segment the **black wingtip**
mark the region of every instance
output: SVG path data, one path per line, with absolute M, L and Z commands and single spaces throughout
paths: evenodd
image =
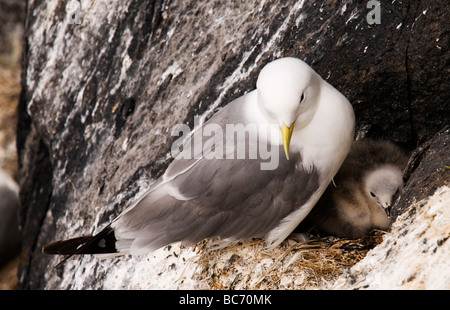
M 43 246 L 42 251 L 43 254 L 66 255 L 77 254 L 77 251 L 83 247 L 93 236 L 82 236 L 84 237 L 79 237 L 71 239 L 65 240 L 57 241 L 53 243 Z
M 46 245 L 42 249 L 42 253 L 47 254 L 65 255 L 88 254 L 100 254 L 117 253 L 117 250 L 115 246 L 116 241 L 117 241 L 114 235 L 114 230 L 109 226 L 108 226 L 95 236 L 86 236 L 74 238 L 66 240 L 59 241 Z

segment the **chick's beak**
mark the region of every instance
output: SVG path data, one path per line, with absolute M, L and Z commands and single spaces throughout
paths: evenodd
M 281 129 L 281 131 L 283 142 L 284 149 L 287 160 L 289 160 L 289 152 L 290 142 L 294 127 L 294 123 L 293 122 L 289 128 L 284 122 Z

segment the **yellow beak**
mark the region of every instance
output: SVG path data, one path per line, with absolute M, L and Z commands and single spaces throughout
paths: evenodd
M 290 142 L 294 127 L 294 123 L 293 122 L 289 128 L 284 122 L 281 130 L 281 132 L 283 141 L 284 149 L 287 160 L 289 160 L 289 152 Z

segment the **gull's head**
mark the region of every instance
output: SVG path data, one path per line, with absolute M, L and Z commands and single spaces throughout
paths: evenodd
M 364 182 L 366 195 L 369 200 L 383 208 L 389 216 L 391 206 L 393 201 L 393 197 L 403 188 L 403 181 L 402 174 L 401 170 L 394 166 L 387 165 L 378 168 L 368 173 L 365 178 Z
M 318 74 L 303 61 L 295 58 L 288 57 L 275 60 L 265 66 L 261 71 L 257 81 L 258 103 L 259 106 L 269 122 L 278 124 L 282 133 L 283 143 L 287 159 L 289 159 L 289 147 L 292 134 L 295 128 L 302 128 L 313 118 L 316 108 L 320 91 L 320 85 L 322 80 Z

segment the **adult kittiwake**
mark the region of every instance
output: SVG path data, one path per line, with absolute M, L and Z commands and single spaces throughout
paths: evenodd
M 393 201 L 394 196 L 403 188 L 403 171 L 408 163 L 408 158 L 403 150 L 389 141 L 364 139 L 360 141 L 354 142 L 348 155 L 335 177 L 333 181 L 310 213 L 295 231 L 300 233 L 313 229 L 322 234 L 331 234 L 339 237 L 356 238 L 364 236 L 374 229 L 387 230 L 390 223 L 389 214 Z
M 21 237 L 19 227 L 19 198 L 18 196 L 19 188 L 15 181 L 0 168 L 0 267 L 19 254 L 21 246 Z
M 147 253 L 169 244 L 181 241 L 185 245 L 192 245 L 206 238 L 227 242 L 256 237 L 265 237 L 269 248 L 275 247 L 287 237 L 312 209 L 338 170 L 349 151 L 354 136 L 354 114 L 351 104 L 342 94 L 324 80 L 303 61 L 289 57 L 276 60 L 266 65 L 259 74 L 256 89 L 232 101 L 199 127 L 183 144 L 183 149 L 168 167 L 164 175 L 158 180 L 132 205 L 96 235 L 55 242 L 42 248 L 44 253 L 71 255 L 75 254 L 128 253 L 135 255 Z

